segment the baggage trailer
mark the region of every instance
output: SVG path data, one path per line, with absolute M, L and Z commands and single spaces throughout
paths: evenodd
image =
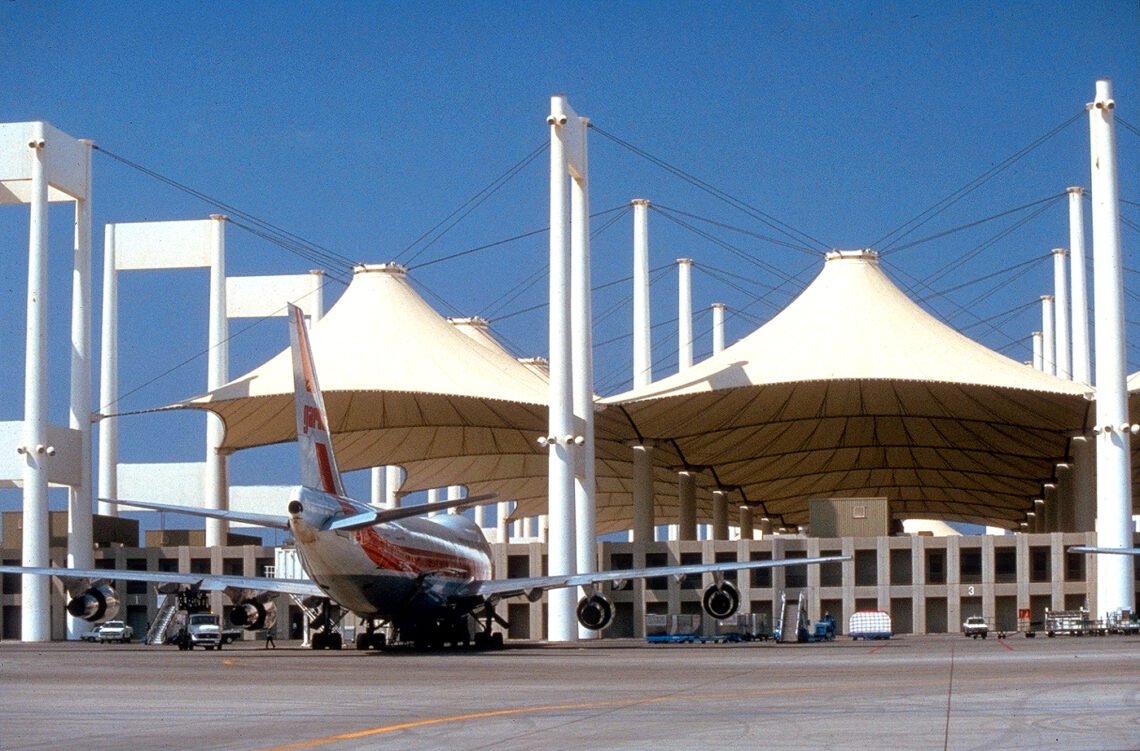
M 1043 629 L 1049 637 L 1053 637 L 1057 634 L 1067 634 L 1075 636 L 1090 635 L 1103 635 L 1107 632 L 1105 625 L 1100 621 L 1091 618 L 1088 610 L 1083 607 L 1077 610 L 1045 610 Z
M 698 614 L 645 614 L 645 627 L 646 641 L 652 643 L 684 643 L 701 642 L 709 640 L 701 635 L 701 628 L 702 616 Z
M 731 618 L 717 620 L 717 633 L 719 638 L 728 642 L 757 641 L 766 641 L 772 637 L 772 633 L 768 626 L 766 615 L 754 613 L 739 613 Z

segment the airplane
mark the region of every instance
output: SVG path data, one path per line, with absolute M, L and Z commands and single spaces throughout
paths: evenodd
M 303 312 L 290 304 L 289 315 L 301 484 L 290 492 L 284 516 L 120 500 L 112 501 L 120 505 L 223 519 L 289 531 L 308 580 L 205 574 L 46 567 L 0 566 L 0 573 L 54 575 L 64 580 L 72 596 L 66 608 L 71 615 L 95 623 L 115 617 L 119 600 L 111 585 L 112 580 L 141 581 L 165 585 L 160 591 L 182 588 L 193 593 L 224 591 L 234 604 L 229 617 L 233 625 L 252 631 L 272 628 L 278 619 L 273 596 L 280 594 L 298 595 L 321 605 L 321 616 L 313 620 L 312 648 L 341 649 L 342 638 L 334 628 L 334 609 L 352 611 L 366 623 L 366 631 L 357 635 L 357 649 L 381 649 L 388 645 L 380 626 L 389 625 L 395 641 L 423 647 L 474 642 L 476 648 L 502 647 L 502 633 L 493 631 L 494 623 L 507 624 L 495 614 L 495 606 L 505 598 L 524 597 L 535 603 L 546 589 L 581 586 L 585 592 L 575 611 L 580 625 L 598 631 L 612 623 L 614 605 L 600 590 L 600 584 L 656 577 L 714 574 L 714 582 L 702 595 L 703 610 L 716 619 L 730 618 L 739 609 L 739 591 L 725 577 L 725 572 L 846 561 L 843 555 L 793 559 L 682 565 L 508 579 L 493 579 L 491 548 L 478 525 L 460 513 L 426 517 L 427 512 L 488 502 L 487 496 L 385 510 L 347 497 L 337 465 Z

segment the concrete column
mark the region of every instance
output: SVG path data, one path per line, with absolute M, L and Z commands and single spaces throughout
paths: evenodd
M 1042 332 L 1035 332 L 1032 335 L 1033 363 L 1033 368 L 1038 371 L 1044 371 L 1044 349 Z
M 961 558 L 960 537 L 946 537 L 947 589 L 947 628 L 957 630 L 963 619 L 961 600 L 962 591 L 961 574 Z
M 1035 526 L 1032 530 L 1036 533 L 1043 533 L 1047 531 L 1047 517 L 1046 502 L 1043 497 L 1034 499 Z
M 1073 481 L 1073 466 L 1068 463 L 1060 463 L 1055 468 L 1056 480 L 1056 500 L 1059 514 L 1058 523 L 1058 531 L 1067 532 L 1076 532 L 1076 514 Z
M 1075 531 L 1086 532 L 1095 531 L 1096 509 L 1096 471 L 1095 444 L 1088 436 L 1077 436 L 1072 439 L 1073 463 L 1073 498 Z
M 649 201 L 644 199 L 636 199 L 632 202 L 634 209 L 634 257 L 633 280 L 633 382 L 634 388 L 646 385 L 652 381 L 651 328 L 649 288 L 648 233 L 647 211 L 649 206 Z
M 915 634 L 923 634 L 927 633 L 926 620 L 926 602 L 925 598 L 926 584 L 925 547 L 924 538 L 916 535 L 911 537 L 911 565 L 912 579 L 911 594 L 913 618 L 913 629 Z
M 1054 325 L 1055 321 L 1054 304 L 1054 298 L 1050 295 L 1041 296 L 1042 309 L 1043 371 L 1052 375 L 1056 375 L 1055 346 L 1055 338 Z
M 654 541 L 655 508 L 652 453 L 654 448 L 650 443 L 632 446 L 633 456 L 633 540 L 637 543 L 647 543 Z
M 25 388 L 23 434 L 23 503 L 22 566 L 41 567 L 49 565 L 49 536 L 47 456 L 47 355 L 48 189 L 45 160 L 45 144 L 42 123 L 36 121 L 30 146 L 31 176 L 25 365 Z M 50 578 L 42 576 L 22 575 L 21 638 L 24 642 L 48 641 L 51 637 L 50 606 Z
M 1091 178 L 1094 277 L 1096 422 L 1098 433 L 1096 441 L 1097 480 L 1097 526 L 1098 544 L 1105 547 L 1131 547 L 1133 529 L 1130 454 L 1130 431 L 1124 428 L 1129 422 L 1127 398 L 1123 290 L 1123 271 L 1111 81 L 1101 78 L 1096 85 L 1096 99 L 1090 106 Z M 1122 608 L 1135 610 L 1134 557 L 1122 555 L 1100 555 L 1098 562 L 1098 614 L 1104 614 Z
M 753 524 L 753 511 L 751 507 L 743 505 L 739 507 L 740 535 L 740 540 L 752 540 L 754 535 Z
M 993 536 L 987 536 L 982 538 L 982 572 L 980 589 L 982 598 L 982 615 L 989 622 L 999 627 L 1003 624 L 995 624 L 996 618 L 995 567 L 995 545 Z
M 91 290 L 92 261 L 91 256 L 91 165 L 92 141 L 83 141 L 85 198 L 76 200 L 71 313 L 71 378 L 69 426 L 80 434 L 79 484 L 69 489 L 68 566 L 72 568 L 90 568 L 94 566 L 92 531 L 92 433 Z M 86 622 L 67 615 L 68 638 L 76 639 L 87 630 Z
M 502 543 L 509 543 L 509 525 L 507 520 L 509 515 L 509 502 L 501 502 L 496 504 L 497 514 L 496 518 L 497 542 Z
M 696 510 L 695 473 L 688 471 L 678 472 L 678 540 L 696 540 Z
M 722 303 L 715 303 L 712 305 L 713 317 L 713 355 L 718 354 L 723 351 L 725 345 L 724 314 L 726 306 Z
M 728 527 L 727 520 L 728 512 L 727 495 L 725 491 L 716 489 L 713 493 L 713 512 L 712 539 L 717 540 L 728 540 Z
M 1063 248 L 1053 249 L 1055 285 L 1054 295 L 1055 299 L 1054 309 L 1055 317 L 1055 351 L 1056 375 L 1066 379 L 1072 379 L 1071 357 L 1069 288 L 1068 273 L 1068 251 Z
M 427 490 L 426 495 L 426 504 L 430 507 L 434 504 L 439 502 L 439 488 L 432 488 Z M 438 515 L 440 511 L 436 510 L 427 512 L 429 517 Z M 498 542 L 504 542 L 505 540 L 501 536 Z M 375 473 L 372 478 L 375 479 Z M 373 497 L 375 499 L 375 490 Z M 372 502 L 375 504 L 375 500 Z
M 224 229 L 227 218 L 223 215 L 211 215 L 211 250 L 207 371 L 207 389 L 212 391 L 228 382 L 228 320 L 226 314 Z M 207 426 L 205 471 L 206 487 L 205 507 L 209 509 L 227 509 L 228 503 L 227 460 L 219 451 L 224 435 L 224 425 L 218 415 L 209 411 L 206 416 Z M 205 522 L 207 547 L 225 546 L 228 535 L 228 521 L 208 517 Z
M 383 506 L 387 495 L 387 488 L 386 483 L 387 477 L 386 470 L 384 466 L 371 467 L 370 476 L 370 501 L 373 506 Z
M 1072 362 L 1073 380 L 1087 384 L 1092 384 L 1090 351 L 1089 342 L 1085 239 L 1082 197 L 1084 193 L 1083 187 L 1070 187 L 1067 191 L 1069 195 L 1070 239 L 1071 260 L 1070 265 L 1071 292 L 1072 340 Z
M 387 508 L 396 508 L 400 505 L 399 498 L 399 492 L 404 480 L 402 468 L 397 465 L 387 465 L 385 468 L 385 492 L 383 500 L 383 505 Z
M 682 370 L 692 367 L 693 363 L 692 295 L 691 288 L 691 276 L 692 260 L 687 258 L 677 259 L 679 277 L 678 298 L 678 352 L 679 360 L 678 369 Z
M 1061 515 L 1059 501 L 1057 491 L 1057 485 L 1054 483 L 1046 483 L 1043 487 L 1043 494 L 1045 502 L 1045 532 L 1055 532 L 1060 531 L 1061 521 L 1060 522 Z

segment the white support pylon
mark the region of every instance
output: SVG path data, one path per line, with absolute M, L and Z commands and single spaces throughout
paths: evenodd
M 1042 370 L 1051 375 L 1056 375 L 1055 342 L 1054 325 L 1055 321 L 1054 306 L 1054 298 L 1050 295 L 1045 295 L 1041 297 L 1042 309 L 1042 349 L 1043 355 Z
M 1085 189 L 1078 187 L 1071 187 L 1067 189 L 1069 197 L 1071 309 L 1072 376 L 1075 381 L 1092 385 L 1088 316 L 1088 301 L 1084 220 L 1082 199 Z
M 713 355 L 718 354 L 724 350 L 725 342 L 725 332 L 724 328 L 725 324 L 724 315 L 726 307 L 724 303 L 715 303 L 712 305 L 713 321 Z
M 548 458 L 548 497 L 549 519 L 548 570 L 550 575 L 575 574 L 577 567 L 575 504 L 575 451 L 578 447 L 574 422 L 572 349 L 571 260 L 570 224 L 571 200 L 567 188 L 568 176 L 576 178 L 585 176 L 582 138 L 584 134 L 579 118 L 562 95 L 551 98 L 551 114 L 546 118 L 551 130 L 550 193 L 550 265 L 549 306 L 550 388 Z M 575 588 L 558 588 L 548 592 L 548 640 L 556 642 L 576 641 L 577 637 L 576 592 Z
M 635 199 L 631 202 L 634 208 L 633 279 L 633 384 L 635 388 L 646 385 L 652 381 L 651 326 L 651 318 L 649 296 L 648 215 L 649 200 Z
M 691 277 L 692 260 L 688 258 L 681 258 L 676 260 L 678 267 L 678 370 L 684 370 L 693 366 L 693 349 L 692 302 Z
M 1122 259 L 1117 171 L 1111 81 L 1102 78 L 1096 82 L 1096 100 L 1089 105 L 1094 282 L 1095 347 L 1096 355 L 1095 385 L 1096 389 L 1097 543 L 1103 547 L 1132 547 L 1133 539 L 1129 418 L 1127 399 Z M 1135 608 L 1134 560 L 1131 556 L 1101 554 L 1097 562 L 1097 613 Z
M 25 460 L 23 472 L 22 566 L 43 567 L 49 565 L 49 532 L 47 455 L 47 361 L 48 187 L 43 123 L 35 122 L 30 143 L 31 179 L 26 332 L 24 413 L 22 454 Z M 21 575 L 21 639 L 25 642 L 48 641 L 51 637 L 50 606 L 50 581 L 47 576 Z
M 1054 276 L 1055 354 L 1056 375 L 1066 379 L 1072 379 L 1071 359 L 1070 318 L 1068 267 L 1068 251 L 1062 247 L 1052 250 L 1054 262 Z
M 228 319 L 226 313 L 225 252 L 224 233 L 227 216 L 211 215 L 209 318 L 209 330 L 207 364 L 207 389 L 212 391 L 228 382 Z M 218 452 L 224 437 L 224 423 L 216 413 L 207 412 L 205 474 L 206 490 L 205 507 L 209 509 L 228 509 L 227 457 Z M 205 540 L 207 548 L 227 545 L 229 524 L 225 519 L 207 518 L 205 524 Z

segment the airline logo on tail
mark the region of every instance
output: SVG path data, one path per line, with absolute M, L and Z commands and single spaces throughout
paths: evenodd
M 342 497 L 345 493 L 333 452 L 326 411 L 313 362 L 312 353 L 302 311 L 297 306 L 289 305 L 289 314 L 291 321 L 290 331 L 294 374 L 296 414 L 302 485 Z

